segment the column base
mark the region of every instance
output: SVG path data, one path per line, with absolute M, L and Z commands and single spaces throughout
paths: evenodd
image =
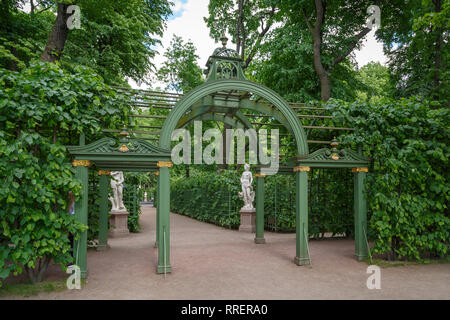
M 254 241 L 256 244 L 264 244 L 266 243 L 265 238 L 255 238 Z
M 97 246 L 96 250 L 99 251 L 105 251 L 111 248 L 110 247 L 108 244 L 104 244 L 106 245 L 97 245 Z
M 309 258 L 305 258 L 295 257 L 294 259 L 294 263 L 299 266 L 306 265 L 310 265 L 310 260 Z
M 88 269 L 84 270 L 80 270 L 80 275 L 81 279 L 86 279 L 88 275 Z
M 127 220 L 128 218 L 129 213 L 126 211 L 111 211 L 110 214 L 111 214 L 110 219 L 111 231 L 109 232 L 109 236 L 113 238 L 129 235 L 128 224 Z
M 359 261 L 365 261 L 368 257 L 368 255 L 361 255 L 355 254 L 356 259 Z
M 157 268 L 157 272 L 158 274 L 171 273 L 171 265 L 163 266 L 158 265 Z
M 240 214 L 240 223 L 239 230 L 240 232 L 244 232 L 255 233 L 256 231 L 256 209 L 250 210 L 241 209 Z

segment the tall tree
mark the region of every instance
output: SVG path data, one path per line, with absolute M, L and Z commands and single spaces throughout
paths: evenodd
M 320 81 L 321 93 L 321 100 L 326 101 L 331 97 L 331 80 L 330 76 L 336 66 L 345 61 L 353 51 L 361 46 L 362 39 L 372 30 L 366 26 L 366 22 L 368 17 L 367 10 L 370 5 L 381 5 L 380 1 L 356 0 L 341 0 L 337 1 L 311 0 L 291 1 L 283 2 L 287 15 L 292 22 L 302 28 L 307 28 L 313 41 L 313 62 L 315 71 Z
M 156 47 L 160 42 L 156 37 L 162 37 L 166 21 L 171 11 L 169 2 L 165 0 L 79 0 L 82 17 L 80 30 L 75 29 L 70 32 L 64 53 L 63 60 L 91 67 L 103 77 L 108 84 L 118 85 L 126 83 L 126 76 L 138 82 L 150 83 L 150 73 L 157 70 L 152 62 L 156 52 Z
M 67 22 L 71 14 L 68 13 L 69 4 L 59 2 L 57 5 L 57 14 L 51 33 L 50 33 L 44 50 L 41 56 L 41 61 L 52 62 L 60 60 L 67 38 L 69 30 L 67 24 Z M 33 9 L 34 12 L 34 6 Z
M 245 62 L 244 66 L 247 67 L 257 53 L 263 43 L 269 40 L 267 35 L 270 30 L 292 26 L 299 29 L 302 34 L 300 39 L 306 43 L 310 43 L 312 55 L 312 64 L 320 84 L 321 99 L 325 101 L 331 97 L 332 80 L 331 76 L 339 65 L 346 62 L 353 51 L 361 46 L 363 38 L 372 30 L 365 25 L 369 15 L 366 11 L 370 5 L 381 5 L 381 1 L 359 0 L 297 0 L 273 1 L 215 0 L 210 2 L 209 10 L 210 15 L 206 21 L 211 31 L 211 35 L 217 39 L 221 31 L 227 31 L 233 35 L 233 41 Z
M 210 29 L 210 33 L 213 38 L 218 40 L 222 34 L 226 32 L 232 36 L 232 40 L 236 46 L 236 50 L 244 62 L 243 69 L 247 68 L 258 51 L 259 48 L 264 41 L 267 34 L 273 27 L 276 22 L 281 20 L 282 16 L 278 7 L 281 2 L 280 0 L 210 0 L 208 7 L 209 12 L 209 16 L 204 19 Z
M 377 33 L 378 38 L 385 43 L 385 52 L 389 58 L 389 66 L 393 75 L 393 79 L 397 85 L 397 97 L 407 97 L 413 95 L 419 95 L 441 101 L 443 105 L 449 105 L 449 80 L 448 61 L 449 57 L 448 32 L 450 17 L 450 2 L 445 0 L 413 0 L 406 2 L 398 0 L 393 0 L 386 5 L 388 10 L 395 11 L 393 15 L 383 16 L 382 28 Z
M 1 65 L 13 70 L 22 68 L 37 56 L 43 61 L 53 62 L 58 60 L 88 66 L 103 77 L 107 84 L 125 84 L 127 76 L 136 81 L 147 82 L 150 78 L 149 73 L 155 69 L 152 60 L 156 53 L 156 46 L 159 42 L 155 36 L 162 36 L 166 21 L 171 11 L 170 7 L 171 3 L 165 0 L 81 0 L 65 1 L 43 0 L 1 0 L 4 5 L 0 9 L 0 57 L 5 58 L 0 61 Z M 73 12 L 66 12 L 70 4 L 75 4 L 80 8 L 81 18 L 80 29 L 68 29 L 67 23 Z M 31 8 L 28 12 L 24 12 L 25 8 Z
M 186 93 L 204 82 L 201 69 L 197 63 L 198 57 L 195 47 L 191 41 L 185 43 L 181 37 L 174 35 L 170 43 L 170 46 L 164 54 L 165 60 L 162 67 L 158 71 L 157 76 L 158 80 L 165 82 L 167 85 L 166 89 L 173 90 L 179 92 Z

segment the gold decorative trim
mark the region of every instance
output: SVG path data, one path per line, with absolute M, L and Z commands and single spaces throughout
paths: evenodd
M 120 152 L 128 152 L 129 150 L 129 148 L 125 145 L 127 144 L 122 144 L 120 148 L 119 149 Z
M 257 173 L 254 175 L 256 178 L 260 177 L 261 178 L 265 178 L 266 176 L 266 174 L 261 173 Z
M 294 167 L 293 170 L 295 172 L 299 171 L 302 172 L 308 172 L 310 171 L 310 167 L 308 166 L 297 166 L 299 167 Z
M 366 167 L 359 167 L 355 168 L 352 168 L 352 172 L 356 173 L 357 172 L 368 172 L 368 168 Z
M 80 166 L 91 167 L 92 164 L 90 160 L 73 160 L 72 162 L 72 166 L 75 167 Z
M 98 175 L 110 175 L 110 171 L 104 170 L 99 170 L 98 173 Z
M 331 155 L 331 159 L 334 160 L 339 160 L 339 155 L 336 153 L 334 153 Z
M 155 174 L 157 176 L 159 176 L 160 172 L 159 174 L 159 171 L 156 171 Z
M 172 163 L 171 161 L 158 161 L 157 163 L 157 167 L 161 168 L 162 167 L 167 167 L 171 168 L 173 164 Z

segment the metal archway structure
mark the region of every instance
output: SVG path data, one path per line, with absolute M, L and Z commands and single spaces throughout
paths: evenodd
M 185 126 L 195 120 L 220 121 L 232 127 L 249 129 L 254 123 L 247 118 L 255 115 L 241 113 L 242 109 L 258 112 L 264 117 L 271 118 L 281 126 L 285 127 L 294 140 L 296 148 L 296 157 L 287 165 L 280 167 L 280 174 L 296 174 L 296 253 L 294 261 L 297 265 L 311 264 L 308 246 L 308 173 L 311 168 L 353 168 L 354 180 L 355 252 L 359 261 L 368 255 L 368 247 L 365 240 L 366 226 L 366 202 L 363 192 L 364 180 L 368 170 L 369 160 L 363 157 L 361 153 L 346 149 L 338 150 L 336 141 L 327 141 L 307 140 L 307 133 L 316 129 L 337 131 L 353 129 L 349 128 L 316 126 L 314 122 L 318 119 L 331 119 L 326 115 L 298 115 L 295 110 L 322 110 L 318 108 L 301 106 L 297 103 L 289 103 L 271 89 L 245 79 L 240 60 L 235 51 L 226 48 L 226 40 L 222 47 L 215 50 L 208 60 L 207 67 L 207 81 L 185 95 L 157 92 L 148 93 L 143 91 L 140 97 L 133 99 L 137 107 L 147 104 L 170 110 L 167 116 L 138 114 L 133 116 L 153 118 L 164 121 L 162 127 L 146 126 L 146 128 L 161 128 L 161 132 L 151 132 L 147 134 L 159 135 L 159 139 L 150 138 L 159 142 L 159 148 L 141 138 L 129 138 L 127 130 L 122 130 L 120 140 L 105 138 L 87 145 L 80 138 L 80 146 L 72 146 L 67 149 L 74 159 L 73 164 L 79 177 L 83 183 L 83 197 L 76 202 L 76 216 L 82 223 L 87 224 L 88 210 L 87 204 L 88 176 L 88 168 L 93 164 L 100 170 L 101 204 L 99 241 L 100 248 L 107 249 L 107 219 L 108 211 L 107 188 L 107 170 L 142 171 L 155 171 L 158 177 L 157 198 L 156 240 L 155 245 L 158 249 L 157 273 L 171 273 L 170 254 L 170 196 L 171 140 L 172 132 L 177 128 Z M 256 173 L 256 230 L 255 243 L 264 244 L 264 173 Z M 87 276 L 87 249 L 86 232 L 84 232 L 75 251 L 75 255 L 80 258 L 80 266 L 83 278 Z M 322 148 L 310 153 L 308 143 L 329 144 L 334 148 Z M 303 126 L 299 119 L 311 118 L 313 122 Z M 106 130 L 103 132 L 120 132 L 116 130 Z M 146 133 L 135 130 L 132 134 Z M 125 91 L 120 87 L 119 92 Z

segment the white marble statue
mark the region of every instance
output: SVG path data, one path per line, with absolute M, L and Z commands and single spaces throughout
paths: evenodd
M 124 179 L 123 172 L 119 171 L 112 171 L 111 174 L 111 185 L 113 192 L 113 197 L 109 198 L 112 204 L 112 208 L 111 211 L 126 211 L 126 209 L 123 203 L 123 185 Z
M 252 173 L 249 171 L 250 167 L 248 164 L 245 164 L 244 167 L 245 170 L 242 175 L 240 180 L 241 182 L 242 192 L 239 192 L 239 195 L 242 199 L 243 197 L 244 205 L 241 210 L 244 210 L 249 211 L 254 210 L 253 203 L 255 195 L 255 193 L 252 186 L 253 178 Z

